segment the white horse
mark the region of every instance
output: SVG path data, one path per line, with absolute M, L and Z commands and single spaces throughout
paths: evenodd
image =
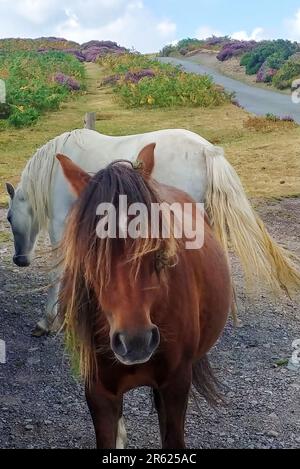
M 272 241 L 263 224 L 254 213 L 246 196 L 236 172 L 224 157 L 223 150 L 214 146 L 196 134 L 186 130 L 166 130 L 138 135 L 119 137 L 110 137 L 86 129 L 82 129 L 62 134 L 41 147 L 27 164 L 22 174 L 21 180 L 16 190 L 8 182 L 7 189 L 11 199 L 8 214 L 14 236 L 15 251 L 14 262 L 21 267 L 30 265 L 37 237 L 41 230 L 47 229 L 52 246 L 56 246 L 61 239 L 67 214 L 74 201 L 74 196 L 65 183 L 63 174 L 56 158 L 56 154 L 65 154 L 87 172 L 95 173 L 114 160 L 123 159 L 134 161 L 145 146 L 156 142 L 154 177 L 160 182 L 174 186 L 188 193 L 198 202 L 204 202 L 216 233 L 225 249 L 230 245 L 240 259 L 244 269 L 246 279 L 256 287 L 260 284 L 274 291 L 284 290 L 286 293 L 300 286 L 300 275 L 290 259 L 290 254 Z M 34 334 L 41 335 L 55 329 L 54 323 L 58 293 L 58 283 L 49 288 L 45 317 L 38 322 Z

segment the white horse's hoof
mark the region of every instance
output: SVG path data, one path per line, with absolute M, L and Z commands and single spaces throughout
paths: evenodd
M 119 420 L 118 427 L 118 432 L 116 442 L 116 449 L 125 449 L 127 444 L 127 433 L 126 431 L 124 418 L 123 417 Z
M 34 328 L 32 332 L 32 336 L 37 337 L 41 337 L 49 334 L 49 331 L 45 329 L 38 323 L 35 328 Z
M 45 319 L 41 319 L 37 324 L 35 328 L 32 332 L 32 335 L 36 337 L 40 337 L 46 335 L 52 334 L 56 334 L 61 331 L 62 326 L 61 324 L 61 320 L 56 318 L 53 320 L 51 324 L 47 321 L 46 317 Z

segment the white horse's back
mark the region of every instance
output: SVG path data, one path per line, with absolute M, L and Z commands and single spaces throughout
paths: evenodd
M 206 167 L 204 150 L 214 151 L 215 147 L 197 134 L 184 130 L 166 130 L 129 136 L 115 137 L 102 135 L 97 132 L 85 129 L 80 129 L 72 132 L 60 151 L 68 156 L 76 163 L 87 171 L 92 172 L 98 171 L 114 160 L 123 159 L 134 161 L 139 153 L 147 144 L 156 143 L 155 154 L 155 165 L 153 177 L 162 183 L 172 185 L 188 193 L 199 202 L 204 201 L 207 184 L 206 177 Z

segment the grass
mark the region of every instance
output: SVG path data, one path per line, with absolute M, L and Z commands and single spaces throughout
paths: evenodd
M 250 115 L 243 110 L 230 104 L 208 109 L 186 107 L 167 109 L 127 109 L 121 106 L 109 86 L 100 87 L 100 82 L 104 77 L 104 71 L 96 64 L 86 64 L 88 78 L 87 82 L 88 90 L 87 94 L 79 97 L 74 101 L 64 104 L 61 110 L 43 116 L 35 127 L 18 130 L 7 130 L 0 133 L 0 204 L 4 205 L 8 202 L 4 190 L 4 182 L 8 180 L 16 184 L 21 172 L 27 161 L 34 153 L 36 149 L 52 138 L 66 131 L 82 127 L 84 114 L 89 111 L 96 111 L 98 116 L 97 129 L 101 133 L 111 135 L 125 135 L 170 128 L 185 128 L 195 132 L 214 143 L 224 147 L 228 159 L 236 169 L 249 196 L 273 198 L 288 197 L 300 195 L 299 179 L 300 169 L 300 126 L 277 125 L 271 132 L 251 131 L 244 126 Z
M 10 242 L 12 238 L 11 234 L 9 233 L 11 232 L 4 231 L 0 231 L 0 244 Z

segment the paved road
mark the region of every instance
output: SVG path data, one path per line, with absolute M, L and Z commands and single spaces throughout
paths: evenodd
M 169 62 L 175 65 L 181 65 L 186 71 L 201 74 L 206 74 L 211 75 L 216 83 L 225 87 L 225 89 L 231 92 L 235 92 L 238 102 L 248 111 L 258 115 L 263 115 L 270 113 L 281 117 L 288 116 L 292 116 L 300 125 L 300 104 L 293 103 L 290 95 L 286 95 L 272 91 L 266 90 L 245 84 L 239 81 L 225 76 L 221 74 L 213 69 L 206 66 L 189 61 L 172 58 L 158 58 L 163 62 Z

